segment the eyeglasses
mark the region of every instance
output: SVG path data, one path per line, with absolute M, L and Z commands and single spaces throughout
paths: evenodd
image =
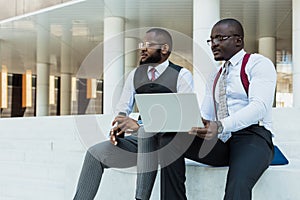
M 155 45 L 163 45 L 165 44 L 154 43 L 146 42 L 142 42 L 138 44 L 138 49 L 150 48 L 151 47 Z
M 229 36 L 223 35 L 225 36 L 220 35 L 216 36 L 217 37 L 212 38 L 209 40 L 207 40 L 207 44 L 210 46 L 212 46 L 213 42 L 214 44 L 218 44 L 225 40 L 229 39 L 231 37 L 235 36 L 240 37 L 240 35 L 234 34 L 232 35 L 227 35 Z

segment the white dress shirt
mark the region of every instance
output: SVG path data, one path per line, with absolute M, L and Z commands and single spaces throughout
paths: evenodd
M 243 57 L 246 53 L 244 50 L 241 50 L 230 59 L 229 72 L 227 79 L 227 84 L 226 93 L 229 116 L 221 120 L 221 122 L 224 128 L 223 132 L 232 132 L 240 130 L 258 122 L 262 122 L 262 124 L 267 129 L 271 131 L 272 125 L 272 120 L 271 115 L 275 89 L 276 85 L 276 77 L 277 77 L 275 68 L 272 62 L 267 58 L 258 54 L 251 54 L 245 69 L 250 85 L 249 83 L 248 97 L 247 95 L 241 81 L 240 73 Z M 216 71 L 207 85 L 206 92 L 201 109 L 202 118 L 209 120 L 214 120 L 216 119 L 215 115 L 213 97 L 212 91 L 214 79 L 218 71 Z M 218 94 L 215 94 L 216 101 L 218 104 Z
M 136 93 L 134 86 L 134 80 L 133 82 L 134 75 L 136 68 L 135 69 L 131 71 L 126 80 L 123 89 L 119 102 L 116 107 L 115 111 L 115 115 L 120 112 L 124 112 L 128 115 L 132 112 L 134 103 L 135 101 L 134 97 Z M 189 93 L 193 92 L 193 78 L 191 72 L 185 68 L 182 68 L 179 73 L 177 81 L 177 92 L 180 93 Z M 169 61 L 167 59 L 166 61 L 156 66 L 155 76 L 156 80 L 166 69 L 169 65 Z M 153 66 L 149 66 L 148 69 L 148 75 L 150 81 L 151 79 L 151 74 L 150 70 Z

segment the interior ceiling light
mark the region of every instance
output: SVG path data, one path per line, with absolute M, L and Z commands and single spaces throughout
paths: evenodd
M 43 13 L 53 10 L 68 6 L 79 3 L 84 2 L 87 0 L 73 0 L 63 3 L 52 6 L 42 9 L 32 12 L 27 13 L 22 15 L 20 15 L 5 19 L 0 21 L 0 25 L 3 24 L 10 22 L 11 22 L 22 19 L 28 17 Z

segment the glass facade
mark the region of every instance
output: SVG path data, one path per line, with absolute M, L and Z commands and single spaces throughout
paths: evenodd
M 68 87 L 71 92 L 70 105 L 70 114 L 92 114 L 103 113 L 103 75 L 103 71 L 94 76 L 93 72 L 87 76 L 82 76 L 86 59 L 99 45 L 103 45 L 104 39 L 104 20 L 106 16 L 116 15 L 125 18 L 125 31 L 142 27 L 154 27 L 158 26 L 179 32 L 193 39 L 193 0 L 180 1 L 176 0 L 171 5 L 169 0 L 144 2 L 135 0 L 125 1 L 114 0 L 110 1 L 85 0 L 74 4 L 26 17 L 6 22 L 0 22 L 0 60 L 7 68 L 7 79 L 8 83 L 7 90 L 7 107 L 1 107 L 1 117 L 17 117 L 36 116 L 37 83 L 36 79 L 39 60 L 37 60 L 37 40 L 39 29 L 48 32 L 46 56 L 49 61 L 48 65 L 50 69 L 49 80 L 49 115 L 60 115 L 61 105 L 61 91 L 62 85 L 61 74 L 68 74 L 73 80 Z M 293 86 L 292 37 L 292 12 L 292 5 L 291 0 L 274 1 L 274 12 L 276 29 L 272 37 L 276 38 L 276 67 L 278 75 L 276 98 L 276 107 L 293 107 Z M 258 52 L 258 41 L 262 34 L 261 28 L 255 25 L 260 21 L 256 18 L 259 10 L 268 8 L 261 7 L 260 1 L 250 1 L 246 2 L 237 0 L 220 0 L 220 18 L 231 17 L 239 19 L 244 25 L 246 37 L 246 50 L 252 53 Z M 1 20 L 33 12 L 71 1 L 61 0 L 36 1 L 22 0 L 6 1 L 0 0 L 3 10 L 0 16 Z M 22 107 L 22 76 L 28 68 L 32 71 L 32 107 Z M 179 50 L 171 56 L 170 60 L 193 71 L 192 59 L 192 46 L 190 46 L 187 55 L 178 55 Z M 87 97 L 88 86 L 87 81 L 92 78 L 96 80 L 96 98 Z M 99 53 L 98 62 L 103 62 L 103 48 Z M 39 21 L 39 17 L 47 19 L 45 24 Z M 102 63 L 91 68 L 99 67 L 103 69 Z M 137 63 L 137 57 L 133 58 L 133 63 Z M 1 86 L 5 85 L 2 78 Z M 192 60 L 181 59 L 186 57 Z

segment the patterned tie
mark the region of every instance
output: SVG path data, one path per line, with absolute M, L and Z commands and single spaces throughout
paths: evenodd
M 151 75 L 151 81 L 154 81 L 156 79 L 155 76 L 156 69 L 154 67 L 150 69 Z
M 219 121 L 220 120 L 228 116 L 229 116 L 228 111 L 226 93 L 226 82 L 228 74 L 228 70 L 230 63 L 228 60 L 224 65 L 224 70 L 221 77 L 220 76 L 219 87 L 219 102 L 217 115 Z M 224 142 L 225 142 L 231 137 L 231 133 L 229 132 L 230 133 L 223 132 L 223 133 L 218 135 L 219 139 L 220 139 Z

